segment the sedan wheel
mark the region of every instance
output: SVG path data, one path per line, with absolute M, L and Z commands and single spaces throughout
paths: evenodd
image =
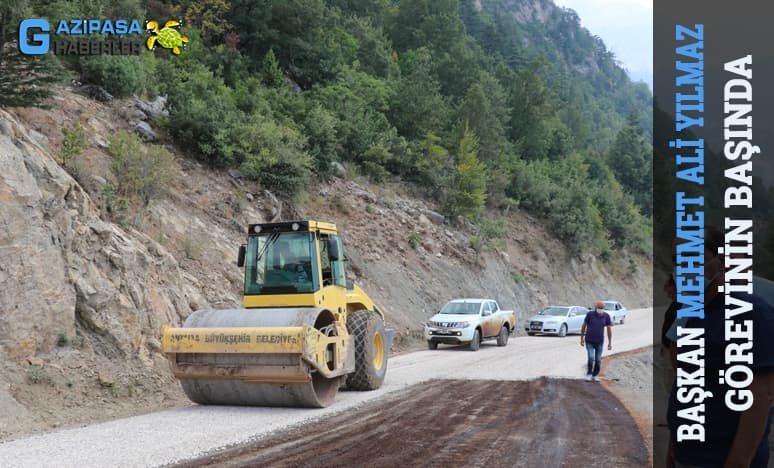
M 565 337 L 567 334 L 567 326 L 566 324 L 562 324 L 562 325 L 560 328 L 558 335 L 560 337 Z

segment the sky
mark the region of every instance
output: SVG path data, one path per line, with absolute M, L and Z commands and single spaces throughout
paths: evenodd
M 553 0 L 556 5 L 576 10 L 581 20 L 581 24 L 593 34 L 602 38 L 608 49 L 612 51 L 634 81 L 645 81 L 653 90 L 652 41 L 653 19 L 653 0 Z

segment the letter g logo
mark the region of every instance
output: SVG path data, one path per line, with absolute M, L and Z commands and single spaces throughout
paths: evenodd
M 50 27 L 47 20 L 38 18 L 24 19 L 20 24 L 19 31 L 19 48 L 22 54 L 29 55 L 42 55 L 47 53 L 49 49 L 49 43 L 50 39 L 49 34 L 35 33 L 32 34 L 32 41 L 28 41 L 29 31 L 36 29 L 46 33 L 50 32 Z

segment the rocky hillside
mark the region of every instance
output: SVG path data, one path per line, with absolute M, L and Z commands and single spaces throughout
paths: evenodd
M 376 187 L 349 171 L 309 189 L 304 201 L 292 206 L 234 172 L 213 172 L 178 155 L 179 168 L 165 198 L 134 208 L 118 225 L 104 212 L 104 186 L 113 180 L 105 142 L 115 131 L 133 128 L 144 118 L 135 99 L 100 103 L 66 89 L 56 95 L 54 110 L 22 109 L 0 112 L 0 309 L 0 437 L 142 412 L 186 402 L 160 351 L 159 336 L 163 324 L 179 325 L 194 309 L 239 306 L 243 273 L 235 264 L 237 246 L 243 242 L 247 223 L 299 217 L 334 221 L 343 229 L 350 259 L 350 275 L 387 311 L 389 323 L 401 332 L 394 351 L 416 346 L 420 325 L 449 298 L 461 296 L 491 296 L 523 317 L 550 303 L 576 303 L 586 305 L 598 298 L 617 298 L 633 308 L 649 303 L 650 264 L 646 259 L 620 254 L 605 263 L 594 258 L 576 259 L 533 218 L 517 210 L 508 214 L 505 238 L 478 253 L 470 248 L 473 226 L 457 230 L 446 224 L 432 201 L 411 197 L 409 186 L 395 181 Z M 77 120 L 88 132 L 88 148 L 67 171 L 59 162 L 62 128 Z

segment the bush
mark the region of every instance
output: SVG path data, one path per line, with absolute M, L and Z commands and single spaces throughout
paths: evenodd
M 87 148 L 87 141 L 83 127 L 78 122 L 74 122 L 73 124 L 62 129 L 63 138 L 60 153 L 60 155 L 63 164 L 66 168 L 72 159 L 82 154 L 82 152 Z
M 120 132 L 110 137 L 108 151 L 113 159 L 112 169 L 118 180 L 117 194 L 132 197 L 139 197 L 146 205 L 152 199 L 162 195 L 173 178 L 177 165 L 173 155 L 163 147 L 155 145 L 147 146 L 143 144 L 137 136 L 126 132 Z
M 420 243 L 420 238 L 417 232 L 411 232 L 408 237 L 408 243 L 411 248 L 415 250 L 419 247 Z
M 311 157 L 304 151 L 305 141 L 301 135 L 293 129 L 279 124 L 269 119 L 262 122 L 248 122 L 236 129 L 233 139 L 235 143 L 234 152 L 239 159 L 244 161 L 241 165 L 240 170 L 245 177 L 258 181 L 266 188 L 283 196 L 290 197 L 296 196 L 302 191 L 309 179 L 311 164 Z
M 495 221 L 482 220 L 479 226 L 479 236 L 484 244 L 489 247 L 495 247 L 500 246 L 505 235 L 505 222 L 502 218 Z
M 44 367 L 40 365 L 31 365 L 27 371 L 27 377 L 30 382 L 34 384 L 41 384 L 50 382 L 50 378 L 46 371 Z
M 384 182 L 388 174 L 388 173 L 382 166 L 375 162 L 369 161 L 363 161 L 360 166 L 363 174 L 367 176 L 371 182 L 376 183 L 380 183 Z
M 110 93 L 116 97 L 126 97 L 141 91 L 147 79 L 143 61 L 140 57 L 126 56 L 101 55 L 81 59 L 81 80 L 87 82 L 102 86 Z
M 115 187 L 110 183 L 105 183 L 102 188 L 102 203 L 103 217 L 107 218 L 108 216 L 121 226 L 125 226 L 126 222 L 126 216 L 128 209 L 128 199 L 124 196 L 117 196 Z
M 70 343 L 70 338 L 65 333 L 61 333 L 57 336 L 57 340 L 56 345 L 59 347 L 65 347 L 69 345 Z
M 189 151 L 198 159 L 214 167 L 224 167 L 234 162 L 232 132 L 234 127 L 249 120 L 247 116 L 236 108 L 232 91 L 217 77 L 203 66 L 198 64 L 188 65 L 174 63 L 170 60 L 159 66 L 156 80 L 162 84 L 162 92 L 167 93 L 170 113 L 167 126 L 171 134 L 181 147 Z
M 514 283 L 518 284 L 523 283 L 524 279 L 523 275 L 519 272 L 515 270 L 511 270 L 511 277 L 514 282 Z

